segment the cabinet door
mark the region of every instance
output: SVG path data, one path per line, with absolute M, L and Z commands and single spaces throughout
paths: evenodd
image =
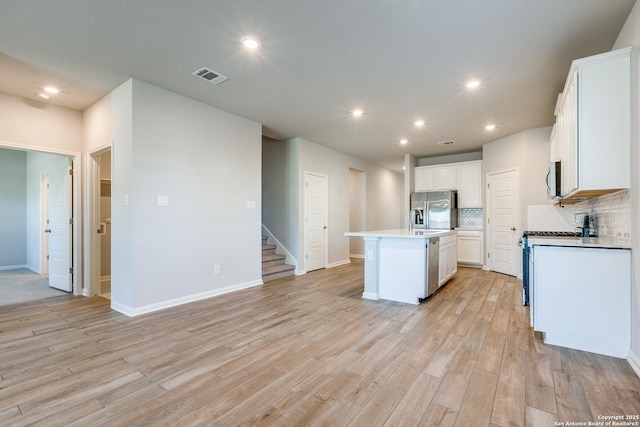
M 441 166 L 437 167 L 437 190 L 446 190 L 457 189 L 456 176 L 456 165 L 448 165 L 446 166 Z
M 449 265 L 449 273 L 448 277 L 450 278 L 454 276 L 457 271 L 458 257 L 458 246 L 457 241 L 454 241 L 450 246 L 448 255 L 449 259 L 448 261 Z
M 468 163 L 462 163 L 457 165 L 457 178 L 458 200 L 458 208 L 482 208 L 482 201 L 481 192 L 482 188 L 481 181 L 482 177 L 481 170 L 481 162 L 472 162 Z
M 438 287 L 442 286 L 446 282 L 447 278 L 448 265 L 447 254 L 447 245 L 441 245 L 439 251 L 439 268 L 438 283 Z
M 630 349 L 631 305 L 629 298 L 631 290 L 630 251 L 612 249 L 533 246 L 534 311 L 534 330 L 545 332 L 545 343 L 622 358 L 627 358 Z
M 480 236 L 462 236 L 458 235 L 458 262 L 464 264 L 478 265 L 482 263 L 482 252 Z
M 415 167 L 415 191 L 436 191 L 436 178 L 437 180 L 436 172 L 436 168 L 431 166 L 426 166 L 422 167 Z

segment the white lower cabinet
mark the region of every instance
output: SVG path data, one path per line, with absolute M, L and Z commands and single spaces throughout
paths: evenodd
M 462 231 L 458 231 L 457 248 L 458 252 L 457 259 L 458 264 L 461 264 L 473 266 L 482 266 L 483 262 L 483 231 Z
M 533 249 L 533 287 L 530 291 L 534 330 L 544 332 L 544 343 L 627 359 L 630 350 L 631 326 L 631 258 L 629 250 L 582 247 L 544 246 L 535 245 Z
M 440 238 L 439 263 L 439 279 L 438 281 L 439 287 L 443 285 L 457 272 L 458 252 L 458 246 L 456 233 L 451 234 Z

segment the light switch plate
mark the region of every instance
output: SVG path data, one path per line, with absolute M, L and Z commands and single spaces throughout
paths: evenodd
M 168 206 L 169 204 L 169 196 L 163 195 L 159 195 L 157 201 L 158 206 Z
M 256 201 L 247 201 L 247 209 L 256 209 Z

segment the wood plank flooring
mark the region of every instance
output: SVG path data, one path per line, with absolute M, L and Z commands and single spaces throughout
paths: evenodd
M 108 425 L 235 426 L 242 425 L 311 426 L 553 426 L 555 422 L 598 421 L 598 415 L 640 415 L 640 381 L 625 360 L 545 345 L 528 325 L 528 309 L 521 305 L 521 282 L 510 276 L 461 267 L 452 281 L 424 305 L 414 306 L 391 302 L 363 300 L 363 261 L 354 259 L 352 264 L 272 281 L 265 285 L 130 319 L 110 309 L 108 299 L 66 296 L 33 302 L 0 307 L 0 425 L 93 426 Z

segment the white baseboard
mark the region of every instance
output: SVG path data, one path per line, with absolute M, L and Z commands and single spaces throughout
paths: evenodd
M 349 254 L 349 257 L 352 258 L 364 259 L 364 254 Z
M 0 271 L 16 270 L 21 269 L 28 269 L 32 271 L 30 267 L 26 265 L 11 265 L 9 266 L 0 266 Z
M 326 268 L 332 268 L 343 265 L 349 264 L 352 262 L 348 259 L 346 260 L 344 260 L 332 263 L 327 264 Z
M 157 311 L 209 298 L 248 288 L 262 285 L 264 281 L 260 280 L 242 283 L 208 291 L 170 300 L 134 308 L 117 302 L 113 300 L 113 294 L 112 292 L 111 308 L 127 316 L 132 317 Z
M 110 282 L 111 280 L 111 276 L 109 275 L 105 275 L 107 276 L 102 276 L 100 277 L 100 281 L 101 283 L 106 282 Z
M 379 300 L 379 294 L 377 293 L 368 292 L 364 292 L 362 296 L 362 298 L 366 299 L 375 300 Z
M 640 357 L 632 350 L 631 350 L 627 359 L 628 363 L 630 364 L 632 368 L 635 372 L 638 377 L 640 377 Z

